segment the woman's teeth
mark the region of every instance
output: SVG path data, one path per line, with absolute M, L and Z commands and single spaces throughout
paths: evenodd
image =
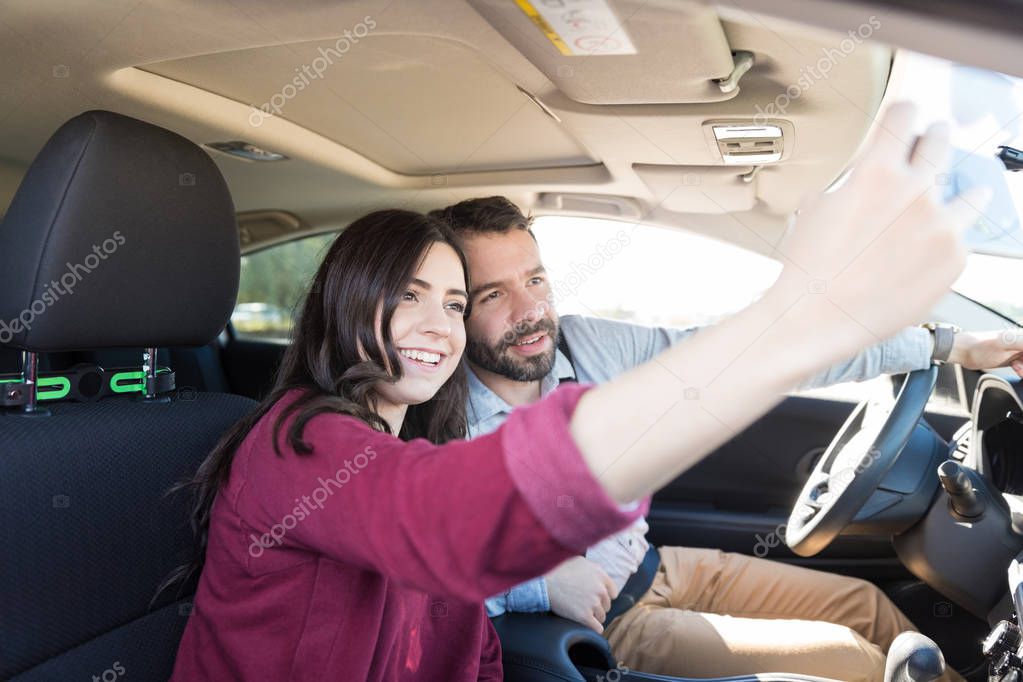
M 429 364 L 438 364 L 441 360 L 441 354 L 417 350 L 409 350 L 403 349 L 399 351 L 401 355 L 411 359 Z

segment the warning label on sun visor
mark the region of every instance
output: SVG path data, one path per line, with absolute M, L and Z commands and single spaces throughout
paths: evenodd
M 576 56 L 635 55 L 637 51 L 627 33 L 606 0 L 514 0 L 520 8 L 555 46 L 563 56 Z

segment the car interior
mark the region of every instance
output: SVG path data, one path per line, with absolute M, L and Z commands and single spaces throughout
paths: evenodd
M 16 0 L 0 11 L 0 334 L 0 480 L 5 558 L 0 564 L 0 680 L 49 680 L 102 675 L 116 660 L 137 679 L 168 679 L 196 583 L 157 593 L 164 578 L 189 557 L 188 499 L 170 488 L 194 472 L 224 432 L 267 392 L 287 340 L 239 333 L 242 316 L 267 315 L 266 306 L 235 309 L 243 260 L 314 235 L 331 235 L 370 210 L 400 207 L 424 212 L 472 197 L 502 194 L 533 215 L 607 219 L 693 233 L 770 257 L 803 198 L 841 183 L 881 109 L 912 76 L 903 55 L 919 52 L 1011 76 L 1023 76 L 1018 7 L 1008 0 L 977 6 L 951 2 L 576 0 L 314 0 L 296 3 L 162 0 L 40 3 Z M 932 680 L 940 658 L 972 682 L 1023 673 L 1020 626 L 1023 576 L 1023 393 L 1014 375 L 943 365 L 893 378 L 888 404 L 795 393 L 654 496 L 649 519 L 651 544 L 718 548 L 863 578 L 880 586 L 924 634 L 891 648 L 886 680 Z M 496 617 L 507 680 L 677 679 L 622 668 L 602 635 L 546 612 Z M 1013 317 L 952 291 L 932 315 L 967 329 L 1017 329 Z M 822 495 L 821 481 L 848 466 L 863 429 L 873 429 L 878 462 L 834 494 Z M 741 679 L 812 680 L 779 669 Z M 823 58 L 830 65 L 826 77 L 807 74 Z

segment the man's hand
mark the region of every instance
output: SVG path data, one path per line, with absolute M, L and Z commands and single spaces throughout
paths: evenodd
M 1023 329 L 1016 330 L 1009 329 L 1000 331 L 976 332 L 960 332 L 955 334 L 953 346 L 948 362 L 959 364 L 968 369 L 981 370 L 1002 367 L 1011 367 L 1019 377 L 1023 377 Z
M 599 633 L 603 632 L 603 623 L 612 601 L 617 595 L 618 591 L 614 583 L 600 566 L 580 555 L 566 561 L 545 576 L 551 611 L 560 616 L 572 620 L 588 627 Z

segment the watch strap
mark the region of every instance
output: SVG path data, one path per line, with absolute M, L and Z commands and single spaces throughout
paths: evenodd
M 930 329 L 934 343 L 931 359 L 936 362 L 947 362 L 950 356 L 953 347 L 955 332 L 953 328 L 945 326 L 935 326 Z

